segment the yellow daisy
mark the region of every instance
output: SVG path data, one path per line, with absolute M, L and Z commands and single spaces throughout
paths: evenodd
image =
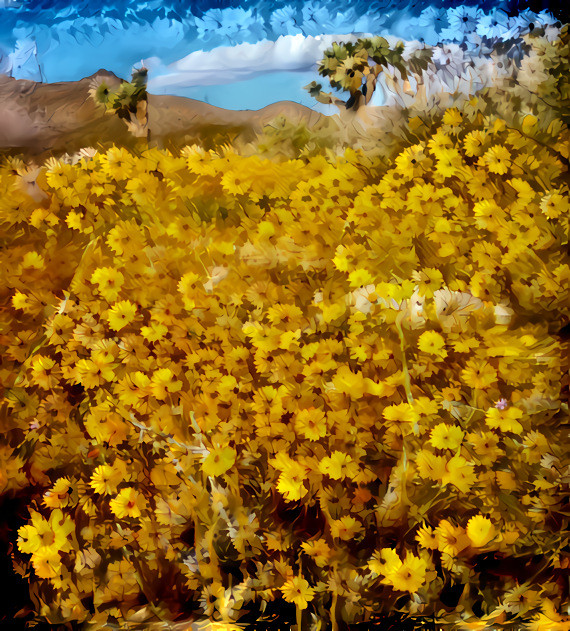
M 127 487 L 120 490 L 117 496 L 110 500 L 109 504 L 112 512 L 120 519 L 127 517 L 132 518 L 137 518 L 141 516 L 142 512 L 146 507 L 146 498 L 138 491 L 131 487 Z
M 137 312 L 137 306 L 127 300 L 123 300 L 114 304 L 107 312 L 107 318 L 111 329 L 115 331 L 119 331 L 129 324 L 135 319 Z
M 115 493 L 118 485 L 122 480 L 122 475 L 120 471 L 107 464 L 100 465 L 94 470 L 89 483 L 92 489 L 97 493 L 102 495 Z
M 214 477 L 223 474 L 234 466 L 236 459 L 236 453 L 235 449 L 229 446 L 220 446 L 212 448 L 202 463 L 202 469 L 205 475 Z
M 417 592 L 424 584 L 426 579 L 427 563 L 425 560 L 408 553 L 404 561 L 396 571 L 386 576 L 385 582 L 392 586 L 395 590 L 413 593 Z
M 321 409 L 310 407 L 311 408 L 302 409 L 296 414 L 295 421 L 295 430 L 300 434 L 309 440 L 315 441 L 326 436 L 327 430 L 327 425 L 325 413 Z
M 500 145 L 493 145 L 479 160 L 479 164 L 486 167 L 492 173 L 503 175 L 509 170 L 511 162 L 511 155 L 508 149 Z
M 430 442 L 435 449 L 446 449 L 455 450 L 460 446 L 464 436 L 464 431 L 459 426 L 453 425 L 448 425 L 444 423 L 440 423 L 431 430 L 430 437 Z
M 495 527 L 489 518 L 482 515 L 478 515 L 471 518 L 467 523 L 466 532 L 471 542 L 474 547 L 484 547 L 495 537 L 496 531 Z
M 418 340 L 418 348 L 423 352 L 435 355 L 440 358 L 445 358 L 448 354 L 445 348 L 445 340 L 437 331 L 425 331 L 420 336 Z
M 488 426 L 492 429 L 499 429 L 504 432 L 510 432 L 518 434 L 521 434 L 523 430 L 523 426 L 519 421 L 523 416 L 523 412 L 520 408 L 512 407 L 501 409 L 494 407 L 487 410 L 485 420 Z
M 312 601 L 316 592 L 304 578 L 298 576 L 294 576 L 289 578 L 280 589 L 284 599 L 288 602 L 296 605 L 300 609 L 307 609 L 309 601 Z

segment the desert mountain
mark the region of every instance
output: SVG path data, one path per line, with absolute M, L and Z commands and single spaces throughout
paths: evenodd
M 98 109 L 88 93 L 93 80 L 100 76 L 112 85 L 119 84 L 122 80 L 111 72 L 100 70 L 93 75 L 74 82 L 40 83 L 0 75 L 0 151 L 9 154 L 23 153 L 40 158 L 47 155 L 65 152 L 71 153 L 85 146 L 101 147 L 112 143 L 128 145 L 134 142 L 123 121 Z M 283 114 L 292 122 L 305 122 L 309 127 L 321 120 L 321 114 L 297 103 L 285 101 L 275 103 L 258 110 L 231 111 L 220 108 L 195 100 L 182 97 L 148 94 L 148 115 L 151 138 L 160 147 L 179 147 L 196 142 L 207 143 L 213 140 L 238 137 L 245 142 L 252 140 L 268 122 Z

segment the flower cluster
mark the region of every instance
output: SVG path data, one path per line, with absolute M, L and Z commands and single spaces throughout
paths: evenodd
M 427 122 L 413 117 L 394 157 L 375 157 L 353 150 L 278 161 L 191 146 L 177 154 L 150 148 L 138 155 L 117 146 L 70 163 L 52 157 L 40 169 L 11 158 L 0 166 L 1 279 L 1 493 L 30 492 L 29 522 L 18 531 L 19 563 L 30 565 L 43 603 L 37 615 L 52 623 L 90 620 L 100 624 L 124 620 L 138 610 L 174 618 L 196 607 L 212 619 L 238 620 L 243 611 L 278 598 L 296 608 L 300 622 L 306 609 L 332 625 L 394 610 L 477 624 L 532 620 L 533 628 L 566 629 L 562 609 L 570 564 L 567 504 L 570 462 L 566 427 L 568 379 L 559 328 L 570 316 L 566 297 L 570 271 L 568 252 L 567 128 L 554 111 L 547 127 L 529 112 L 505 118 L 487 112 L 485 98 L 474 99 Z

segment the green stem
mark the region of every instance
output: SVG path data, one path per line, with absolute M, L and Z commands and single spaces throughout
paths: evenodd
M 331 618 L 332 631 L 338 631 L 337 611 L 338 601 L 338 594 L 335 590 L 332 597 L 331 612 L 330 614 Z
M 401 325 L 401 321 L 404 315 L 403 311 L 396 317 L 395 323 L 398 333 L 400 341 L 400 347 L 402 354 L 402 362 L 404 377 L 404 385 L 408 403 L 413 404 L 413 396 L 411 390 L 411 382 L 407 363 L 404 334 Z

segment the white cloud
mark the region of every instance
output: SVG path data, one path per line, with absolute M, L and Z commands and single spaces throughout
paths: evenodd
M 285 71 L 306 71 L 312 69 L 322 59 L 324 50 L 330 47 L 334 41 L 354 41 L 364 34 L 305 36 L 299 34 L 282 36 L 275 41 L 263 40 L 253 44 L 246 43 L 234 46 L 221 46 L 208 51 L 196 51 L 165 67 L 157 57 L 144 60 L 150 71 L 148 87 L 150 91 L 161 91 L 167 88 L 217 85 L 247 80 L 263 74 Z

